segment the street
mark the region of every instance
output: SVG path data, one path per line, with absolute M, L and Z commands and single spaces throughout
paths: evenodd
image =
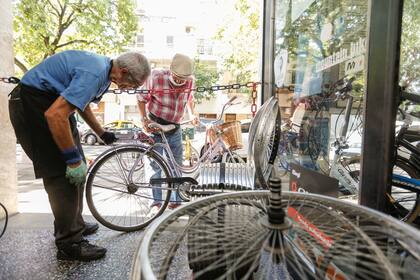
M 17 143 L 16 148 L 16 158 L 18 178 L 18 213 L 51 213 L 48 197 L 43 185 L 42 179 L 35 179 L 32 162 L 30 160 L 23 151 L 21 146 Z M 90 146 L 84 145 L 83 147 L 87 160 L 95 159 L 98 155 L 110 147 L 100 145 Z M 86 205 L 85 204 L 83 214 L 91 215 Z

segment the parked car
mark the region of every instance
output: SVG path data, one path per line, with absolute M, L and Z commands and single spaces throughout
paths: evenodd
M 132 140 L 136 137 L 134 136 L 142 129 L 132 121 L 118 120 L 105 125 L 104 128 L 106 131 L 113 132 L 119 140 L 117 141 L 123 141 Z M 82 134 L 81 141 L 89 145 L 94 145 L 97 143 L 103 144 L 99 137 L 90 129 L 86 129 Z

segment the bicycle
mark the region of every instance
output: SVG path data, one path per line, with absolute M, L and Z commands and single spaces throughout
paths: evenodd
M 164 133 L 173 130 L 175 125 L 162 125 L 155 123 L 148 124 L 150 128 L 157 129 L 162 137 L 162 143 L 156 143 L 149 137 L 143 133 L 139 138 L 142 142 L 111 147 L 97 158 L 89 168 L 86 184 L 86 196 L 88 205 L 94 217 L 102 224 L 112 229 L 122 231 L 134 231 L 145 227 L 157 217 L 163 213 L 169 203 L 172 191 L 183 201 L 189 201 L 189 185 L 199 185 L 195 179 L 198 174 L 198 169 L 202 164 L 218 157 L 222 153 L 228 155 L 228 160 L 243 162 L 241 158 L 235 154 L 231 147 L 239 142 L 233 137 L 234 142 L 224 136 L 228 133 L 234 133 L 236 128 L 240 130 L 240 126 L 222 126 L 217 123 L 221 118 L 225 109 L 232 105 L 236 97 L 232 97 L 223 107 L 222 112 L 218 120 L 208 127 L 206 134 L 211 140 L 195 164 L 191 166 L 185 166 L 178 164 L 175 160 Z M 150 211 L 150 202 L 154 200 L 153 191 L 162 193 L 160 209 L 156 212 Z M 157 146 L 162 148 L 165 153 L 161 154 L 156 151 Z M 152 178 L 156 173 L 161 174 L 160 178 Z
M 410 223 L 415 221 L 418 217 L 420 213 L 420 185 L 418 180 L 420 173 L 420 152 L 418 148 L 409 141 L 420 140 L 418 135 L 416 139 L 409 129 L 413 119 L 401 109 L 398 110 L 404 119 L 404 123 L 401 127 L 395 139 L 395 143 L 394 148 L 395 154 L 393 162 L 391 186 L 389 190 L 386 194 L 386 198 L 392 215 L 402 221 Z M 347 94 L 352 90 L 351 86 L 352 78 L 345 83 L 347 84 L 337 93 L 337 96 L 348 98 L 346 106 L 344 123 L 339 136 L 334 143 L 335 150 L 333 163 L 329 169 L 329 176 L 333 177 L 339 180 L 340 186 L 340 192 L 344 195 L 358 196 L 360 165 L 360 156 L 345 157 L 342 152 L 348 147 L 347 142 L 347 132 L 350 119 L 351 105 L 353 101 L 351 96 Z M 407 99 L 419 102 L 420 100 L 418 96 L 409 93 L 401 92 L 402 100 Z M 405 157 L 403 155 L 408 153 Z

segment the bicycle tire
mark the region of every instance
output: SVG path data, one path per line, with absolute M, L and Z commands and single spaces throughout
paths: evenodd
M 399 189 L 403 189 L 402 185 L 397 187 L 398 186 L 391 185 L 391 191 L 387 193 L 387 198 L 392 210 L 391 214 L 395 217 L 405 222 L 411 223 L 416 220 L 420 213 L 420 194 L 408 191 L 409 196 L 402 197 L 404 203 L 401 203 L 401 199 L 397 197 L 397 193 L 402 193 Z M 394 165 L 399 168 L 409 175 L 412 178 L 418 179 L 419 177 L 418 171 L 412 166 L 408 160 L 402 157 L 398 156 Z M 410 198 L 414 200 L 412 205 L 406 203 Z M 403 192 L 406 194 L 408 192 Z
M 325 118 L 324 115 L 325 111 L 322 105 L 320 109 L 316 111 L 312 125 L 310 126 L 307 138 L 307 142 L 308 152 L 313 165 L 320 169 L 325 175 L 329 173 L 330 160 L 329 159 L 329 141 L 328 137 L 329 131 L 327 131 L 327 136 L 323 131 L 322 122 Z M 320 164 L 320 160 L 324 161 L 324 165 Z M 327 145 L 324 145 L 326 141 Z
M 5 206 L 1 203 L 0 204 L 0 210 L 3 209 L 4 211 L 4 224 L 0 230 L 0 239 L 3 236 L 6 230 L 8 223 L 8 212 Z M 1 222 L 3 218 L 0 214 L 0 222 Z
M 148 217 L 150 210 L 150 205 L 143 206 L 142 213 L 146 213 L 143 218 L 138 216 L 139 209 L 133 209 L 125 215 L 120 214 L 127 205 L 118 199 L 131 201 L 132 199 L 137 200 L 133 207 L 140 207 L 145 204 L 152 203 L 153 196 L 139 195 L 137 192 L 150 190 L 152 187 L 145 188 L 140 186 L 133 185 L 126 182 L 121 183 L 114 177 L 105 177 L 104 181 L 110 181 L 111 184 L 117 184 L 123 187 L 121 189 L 107 188 L 96 184 L 95 178 L 103 179 L 99 175 L 105 164 L 110 161 L 113 157 L 117 156 L 117 162 L 121 162 L 120 156 L 125 154 L 145 156 L 150 163 L 156 162 L 166 178 L 171 176 L 170 170 L 160 154 L 148 148 L 138 145 L 125 145 L 109 149 L 103 153 L 93 165 L 89 171 L 87 178 L 86 189 L 86 198 L 88 206 L 95 219 L 103 225 L 113 230 L 128 232 L 139 230 L 145 227 L 162 214 L 169 202 L 171 195 L 171 189 L 167 190 L 159 210 Z M 105 197 L 106 193 L 97 192 L 98 189 L 104 192 L 109 191 L 118 193 L 114 199 L 119 201 L 121 205 L 116 205 L 115 202 L 108 203 L 103 207 L 100 205 L 98 199 L 102 199 L 104 203 L 111 198 Z M 117 207 L 117 214 L 110 212 L 112 207 Z M 124 222 L 128 219 L 129 225 L 123 225 L 119 222 Z M 122 181 L 125 175 L 117 174 Z M 119 171 L 126 170 L 121 167 Z M 114 176 L 119 172 L 115 170 Z M 137 168 L 133 169 L 138 171 L 141 169 Z M 147 167 L 143 167 L 144 173 L 146 168 Z M 103 170 L 104 175 L 108 174 Z M 172 188 L 169 183 L 168 188 Z
M 398 198 L 396 198 L 396 193 L 402 188 L 395 186 L 391 185 L 391 190 L 386 193 L 387 203 L 391 211 L 391 215 L 396 218 L 402 221 L 410 223 L 416 220 L 420 213 L 420 195 L 418 192 L 415 197 L 413 204 L 409 209 L 401 203 L 400 203 Z M 412 178 L 419 178 L 418 171 L 410 164 L 409 160 L 399 156 L 398 155 L 393 168 L 393 173 L 395 173 L 395 169 L 398 168 L 405 172 L 409 176 Z M 355 164 L 360 163 L 360 156 L 355 156 L 355 157 L 344 159 L 345 163 L 349 166 Z M 360 177 L 360 170 L 355 169 L 353 170 L 349 170 L 349 174 L 356 180 L 359 181 Z M 406 198 L 403 199 L 407 202 Z

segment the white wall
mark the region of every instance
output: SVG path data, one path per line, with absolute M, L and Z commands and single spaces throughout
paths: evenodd
M 0 141 L 0 200 L 6 207 L 10 213 L 17 213 L 17 187 L 16 164 L 16 139 L 9 120 L 8 107 L 8 99 L 7 94 L 13 89 L 13 85 L 7 84 L 0 82 L 0 130 L 1 134 Z M 0 0 L 0 63 L 0 76 L 3 77 L 13 75 L 14 71 L 13 60 L 13 49 L 12 18 L 11 1 L 7 0 Z

